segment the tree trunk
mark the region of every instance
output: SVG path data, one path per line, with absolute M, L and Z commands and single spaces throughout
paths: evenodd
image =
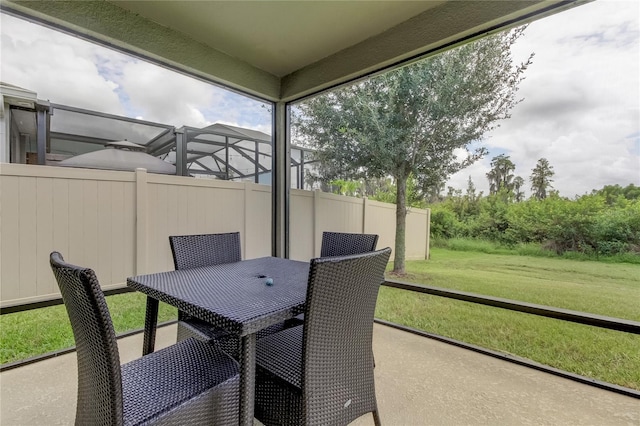
M 405 245 L 406 223 L 406 216 L 407 212 L 406 203 L 406 193 L 407 177 L 397 177 L 396 187 L 397 191 L 396 196 L 396 232 L 395 239 L 394 262 L 394 267 L 393 272 L 397 274 L 405 274 Z

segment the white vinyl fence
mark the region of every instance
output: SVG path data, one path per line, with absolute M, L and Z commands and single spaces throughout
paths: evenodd
M 168 235 L 195 234 L 240 231 L 244 259 L 267 256 L 271 254 L 271 187 L 257 184 L 151 174 L 141 169 L 135 172 L 121 172 L 1 163 L 0 171 L 0 306 L 7 307 L 59 298 L 59 293 L 48 262 L 49 253 L 54 250 L 60 251 L 68 262 L 94 268 L 104 290 L 124 287 L 127 276 L 172 270 L 173 264 L 168 241 Z M 292 189 L 290 219 L 290 258 L 306 260 L 319 255 L 322 231 L 377 233 L 379 237 L 378 247 L 393 247 L 395 231 L 395 206 L 370 200 Z M 407 216 L 406 259 L 428 259 L 429 210 L 412 209 Z

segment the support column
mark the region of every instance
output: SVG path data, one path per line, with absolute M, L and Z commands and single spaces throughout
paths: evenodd
M 259 143 L 256 141 L 254 141 L 254 148 L 255 146 L 254 155 L 254 160 L 255 164 L 254 171 L 255 175 L 254 177 L 254 181 L 257 185 L 259 182 L 259 170 L 260 172 L 259 163 L 259 154 L 260 156 Z
M 298 185 L 298 189 L 304 190 L 304 170 L 305 152 L 304 150 L 300 150 L 300 163 L 299 170 Z
M 289 106 L 284 102 L 278 102 L 273 105 L 273 128 L 274 134 L 272 140 L 272 234 L 272 256 L 289 258 L 289 205 L 290 183 L 290 168 L 291 160 L 289 122 Z
M 229 148 L 229 137 L 225 137 L 225 180 L 227 180 L 228 181 L 230 177 L 229 170 L 230 155 Z
M 36 105 L 36 114 L 37 136 L 37 165 L 45 165 L 48 134 L 48 128 L 47 124 L 49 105 L 48 103 L 38 102 Z
M 175 130 L 176 144 L 176 175 L 181 176 L 188 176 L 187 165 L 187 149 L 186 130 L 178 129 Z

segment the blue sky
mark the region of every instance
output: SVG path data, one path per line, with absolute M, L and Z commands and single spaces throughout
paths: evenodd
M 479 191 L 488 192 L 487 174 L 492 157 L 505 152 L 516 165 L 516 174 L 524 178 L 528 189 L 531 170 L 540 157 L 547 158 L 556 171 L 554 187 L 567 197 L 585 193 L 608 184 L 640 184 L 640 45 L 639 41 L 640 1 L 599 0 L 532 23 L 514 47 L 513 56 L 521 62 L 533 51 L 535 56 L 518 93 L 525 100 L 514 108 L 511 119 L 504 121 L 500 128 L 487 135 L 483 142 L 490 152 L 487 157 L 452 177 L 447 185 L 465 190 L 470 175 Z M 2 14 L 0 77 L 2 81 L 37 92 L 39 99 L 178 126 L 202 127 L 218 122 L 251 128 L 271 133 L 271 114 L 260 102 L 105 48 Z

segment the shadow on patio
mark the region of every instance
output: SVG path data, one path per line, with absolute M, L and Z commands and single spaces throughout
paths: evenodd
M 441 425 L 483 424 L 500 425 L 546 424 L 569 425 L 624 425 L 640 423 L 640 405 L 636 399 L 569 380 L 382 325 L 376 324 L 374 328 L 374 350 L 376 362 L 376 387 L 382 422 L 387 425 Z M 0 425 L 38 425 L 73 424 L 75 411 L 76 385 L 76 353 L 72 353 L 0 373 L 1 398 L 0 403 L 1 412 Z M 140 356 L 142 344 L 142 333 L 119 340 L 122 363 Z M 175 341 L 175 325 L 158 329 L 157 348 L 166 346 Z M 373 424 L 372 416 L 366 415 L 353 423 L 357 425 Z

